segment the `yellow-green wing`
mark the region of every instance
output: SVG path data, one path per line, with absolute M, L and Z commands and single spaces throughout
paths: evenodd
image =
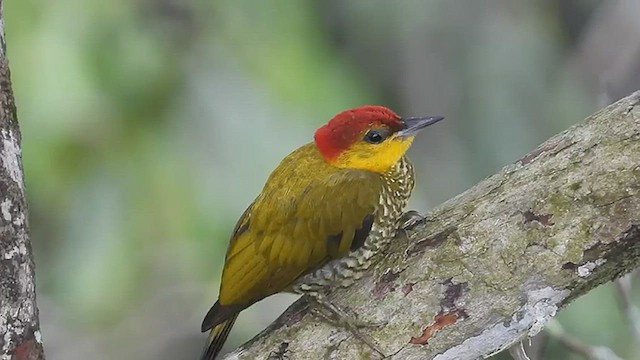
M 380 177 L 376 174 L 357 170 L 337 170 L 312 157 L 306 157 L 302 163 L 286 158 L 270 178 L 263 192 L 247 210 L 238 223 L 228 251 L 222 279 L 219 301 L 221 305 L 240 305 L 245 307 L 265 297 L 287 289 L 300 276 L 318 267 L 330 259 L 346 255 L 351 248 L 361 244 L 371 226 L 374 212 L 378 203 L 382 184 Z

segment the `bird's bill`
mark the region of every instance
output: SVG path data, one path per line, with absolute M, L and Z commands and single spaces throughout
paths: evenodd
M 397 136 L 402 137 L 410 137 L 415 135 L 421 130 L 428 126 L 436 123 L 445 118 L 441 116 L 430 116 L 428 117 L 418 117 L 404 118 L 403 121 L 405 128 L 397 132 Z

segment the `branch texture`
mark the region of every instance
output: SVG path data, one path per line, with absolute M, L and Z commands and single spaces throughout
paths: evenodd
M 375 341 L 389 359 L 474 359 L 497 352 L 538 333 L 561 307 L 598 285 L 612 280 L 635 268 L 640 257 L 640 91 L 590 116 L 585 122 L 553 137 L 523 158 L 435 209 L 424 222 L 398 237 L 381 260 L 368 275 L 351 288 L 335 290 L 329 297 L 338 305 L 353 312 L 366 321 L 388 321 L 387 326 L 360 330 Z M 293 305 L 269 328 L 239 349 L 228 355 L 225 359 L 373 359 L 381 357 L 347 331 L 334 327 L 309 313 L 303 299 Z
M 0 360 L 37 360 L 44 359 L 35 296 L 35 280 L 34 265 L 29 237 L 21 152 L 21 137 L 17 120 L 15 103 L 12 90 L 6 50 L 2 4 L 0 0 Z

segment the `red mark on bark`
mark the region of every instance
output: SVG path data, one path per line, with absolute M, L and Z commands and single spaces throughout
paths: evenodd
M 412 337 L 409 342 L 412 344 L 426 345 L 431 338 L 439 331 L 447 327 L 455 324 L 459 319 L 463 319 L 467 317 L 467 314 L 462 310 L 456 310 L 456 311 L 444 314 L 439 314 L 434 317 L 434 323 L 426 327 L 423 331 L 421 337 Z
M 440 302 L 441 307 L 440 311 L 434 318 L 434 323 L 426 327 L 423 331 L 421 337 L 412 337 L 409 342 L 415 344 L 425 345 L 437 332 L 448 326 L 456 324 L 458 320 L 463 320 L 469 316 L 464 309 L 464 297 L 468 294 L 469 290 L 468 283 L 464 282 L 457 283 L 450 278 L 440 284 L 445 287 L 442 300 Z
M 23 342 L 17 346 L 14 352 L 14 357 L 13 355 L 12 360 L 26 360 L 35 359 L 37 354 L 36 353 L 37 351 L 35 341 L 34 339 L 30 339 Z
M 551 219 L 553 216 L 553 214 L 535 214 L 532 210 L 528 210 L 522 213 L 522 214 L 524 218 L 524 224 L 526 224 L 535 221 L 539 223 L 544 226 L 549 226 L 554 225 L 554 223 Z
M 390 269 L 382 275 L 374 287 L 372 291 L 373 297 L 378 300 L 383 298 L 390 292 L 395 291 L 395 281 L 398 278 L 401 271 L 396 272 Z

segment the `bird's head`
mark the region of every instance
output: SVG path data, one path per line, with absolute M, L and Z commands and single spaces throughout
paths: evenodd
M 350 168 L 371 171 L 381 173 L 386 171 L 396 163 L 404 155 L 411 145 L 416 134 L 422 129 L 443 119 L 438 116 L 406 118 L 402 118 L 389 109 L 381 106 L 364 106 L 339 113 L 325 125 L 317 130 L 315 134 L 315 143 L 325 160 L 331 165 L 342 168 Z

